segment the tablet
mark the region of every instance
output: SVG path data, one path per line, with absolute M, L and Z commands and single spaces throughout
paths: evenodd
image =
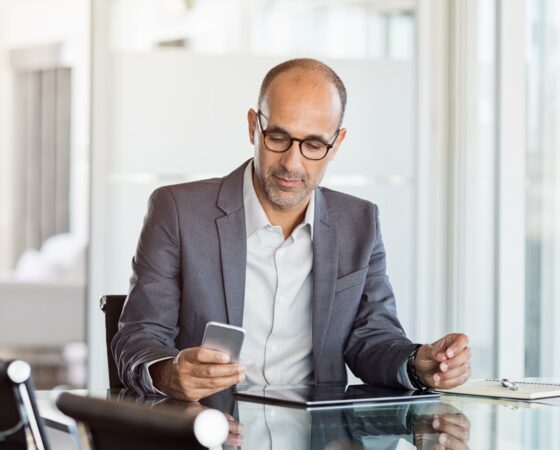
M 273 403 L 284 403 L 306 407 L 346 405 L 361 403 L 372 403 L 405 402 L 438 398 L 441 394 L 428 390 L 418 390 L 414 391 L 384 388 L 365 385 L 348 385 L 331 384 L 327 385 L 307 386 L 300 385 L 295 387 L 284 386 L 280 387 L 274 386 L 239 386 L 235 394 L 239 400 L 246 400 Z

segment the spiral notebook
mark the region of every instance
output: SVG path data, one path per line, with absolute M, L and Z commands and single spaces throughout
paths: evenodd
M 508 388 L 503 385 L 500 379 L 479 379 L 470 381 L 460 386 L 450 389 L 437 389 L 438 392 L 444 393 L 476 396 L 506 398 L 524 400 L 534 400 L 543 398 L 556 397 L 560 396 L 560 384 L 539 382 L 537 381 L 517 381 L 513 380 L 512 382 L 518 385 L 518 390 L 513 390 Z

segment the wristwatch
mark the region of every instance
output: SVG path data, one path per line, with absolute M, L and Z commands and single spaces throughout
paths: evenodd
M 421 381 L 416 371 L 415 362 L 416 355 L 418 351 L 421 346 L 422 345 L 418 344 L 411 353 L 408 357 L 407 362 L 407 374 L 411 383 L 415 389 L 419 389 L 420 390 L 429 388 L 425 386 Z

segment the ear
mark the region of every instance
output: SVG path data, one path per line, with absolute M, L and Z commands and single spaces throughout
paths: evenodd
M 255 139 L 254 139 L 256 127 L 257 114 L 256 111 L 251 108 L 249 110 L 247 115 L 248 125 L 249 136 L 251 144 L 254 145 L 255 143 Z
M 347 131 L 345 128 L 341 128 L 339 132 L 338 136 L 333 147 L 329 153 L 328 157 L 329 161 L 332 161 L 335 157 L 341 144 L 344 140 L 346 136 Z

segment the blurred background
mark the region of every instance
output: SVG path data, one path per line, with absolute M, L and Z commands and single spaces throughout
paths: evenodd
M 291 57 L 316 57 L 333 66 L 348 88 L 347 139 L 322 184 L 371 200 L 380 206 L 382 230 L 388 254 L 388 272 L 394 286 L 400 318 L 411 339 L 426 343 L 452 330 L 468 333 L 474 354 L 473 376 L 560 376 L 560 77 L 560 4 L 551 0 L 0 0 L 0 357 L 23 357 L 32 364 L 36 383 L 42 389 L 61 384 L 99 388 L 107 387 L 104 323 L 98 300 L 104 294 L 127 294 L 131 262 L 149 195 L 156 186 L 227 174 L 252 155 L 246 128 L 246 109 L 255 106 L 261 78 L 275 64 Z

